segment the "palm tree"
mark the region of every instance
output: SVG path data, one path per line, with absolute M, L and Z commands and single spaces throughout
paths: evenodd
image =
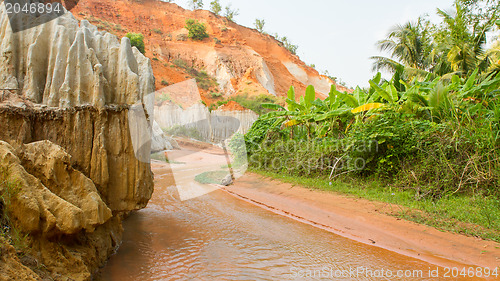
M 375 56 L 370 58 L 374 60 L 373 71 L 385 70 L 394 74 L 398 73 L 402 78 L 408 80 L 416 77 L 421 78 L 428 76 L 446 76 L 450 77 L 455 74 L 465 77 L 469 77 L 477 67 L 482 74 L 486 72 L 491 64 L 490 54 L 485 53 L 486 35 L 495 24 L 498 18 L 498 9 L 491 9 L 487 16 L 480 16 L 473 11 L 471 7 L 464 4 L 459 0 L 455 0 L 454 9 L 451 13 L 438 9 L 437 13 L 443 20 L 441 24 L 436 26 L 431 25 L 427 20 L 421 18 L 416 22 L 409 22 L 403 25 L 395 26 L 386 39 L 376 42 L 380 51 L 389 51 L 389 57 Z
M 490 58 L 492 60 L 492 64 L 489 69 L 489 76 L 493 77 L 500 73 L 500 39 L 493 44 L 493 45 L 486 53 Z
M 486 39 L 486 33 L 491 30 L 494 23 L 494 18 L 484 22 L 477 21 L 471 22 L 465 7 L 457 1 L 453 12 L 448 12 L 438 9 L 438 14 L 444 19 L 440 29 L 435 34 L 436 49 L 437 53 L 441 54 L 441 59 L 445 58 L 449 64 L 450 71 L 463 77 L 468 77 L 477 67 L 480 73 L 486 71 L 491 64 L 490 57 L 485 53 Z M 442 75 L 446 73 L 436 73 Z
M 386 39 L 376 42 L 380 51 L 388 51 L 391 58 L 380 56 L 374 56 L 370 58 L 374 60 L 373 71 L 385 70 L 395 74 L 399 70 L 404 69 L 408 76 L 426 76 L 431 69 L 431 61 L 430 57 L 432 50 L 429 23 L 421 18 L 416 22 L 408 22 L 403 25 L 398 25 L 394 27 L 388 35 Z

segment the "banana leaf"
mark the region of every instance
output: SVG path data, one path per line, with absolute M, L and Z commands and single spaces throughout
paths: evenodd
M 264 103 L 260 105 L 262 106 L 262 107 L 266 109 L 277 110 L 282 110 L 286 111 L 286 109 L 282 106 L 277 104 L 269 103 Z
M 350 111 L 354 114 L 367 111 L 374 109 L 377 109 L 382 107 L 385 105 L 382 103 L 369 103 L 358 107 Z

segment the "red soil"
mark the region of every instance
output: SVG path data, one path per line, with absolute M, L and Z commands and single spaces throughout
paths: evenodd
M 233 195 L 274 212 L 312 225 L 360 242 L 389 250 L 438 265 L 448 267 L 459 267 L 476 266 L 494 268 L 500 265 L 500 244 L 495 242 L 448 232 L 444 232 L 431 227 L 400 219 L 389 215 L 401 207 L 397 205 L 370 201 L 353 197 L 349 197 L 329 192 L 308 189 L 303 187 L 284 183 L 248 172 L 231 186 L 222 188 Z
M 228 58 L 235 69 L 237 76 L 232 83 L 236 93 L 261 94 L 269 93 L 266 89 L 258 83 L 252 68 L 251 51 L 255 52 L 262 57 L 274 78 L 276 94 L 283 97 L 291 85 L 295 86 L 299 97 L 304 94 L 306 86 L 296 79 L 283 64 L 290 61 L 301 67 L 309 77 L 320 77 L 319 73 L 283 47 L 272 36 L 263 34 L 253 29 L 241 26 L 224 18 L 205 10 L 189 11 L 173 3 L 167 3 L 156 0 L 131 1 L 123 0 L 81 0 L 71 12 L 79 19 L 86 19 L 98 27 L 121 37 L 130 32 L 141 33 L 145 36 L 146 54 L 151 59 L 156 82 L 157 89 L 192 78 L 191 74 L 173 64 L 176 59 L 181 59 L 187 62 L 190 66 L 200 69 L 204 69 L 203 57 L 209 56 L 215 52 L 224 54 Z M 199 42 L 188 39 L 184 41 L 178 39 L 178 35 L 187 34 L 184 21 L 189 18 L 194 18 L 206 24 L 210 37 Z M 220 100 L 211 97 L 210 92 L 217 92 L 217 87 L 206 90 L 201 90 L 202 100 L 208 105 Z M 248 88 L 249 82 L 253 82 L 253 87 Z M 338 90 L 343 90 L 343 86 L 337 85 Z M 327 97 L 318 93 L 319 98 Z

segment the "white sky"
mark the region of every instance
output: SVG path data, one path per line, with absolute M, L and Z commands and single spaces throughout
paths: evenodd
M 453 0 L 380 0 L 376 1 L 316 0 L 301 1 L 297 0 L 220 0 L 223 7 L 231 2 L 233 8 L 238 8 L 240 13 L 235 19 L 238 24 L 254 28 L 255 18 L 264 19 L 266 23 L 264 30 L 271 34 L 277 33 L 281 36 L 286 36 L 294 44 L 299 46 L 298 54 L 302 60 L 308 64 L 315 64 L 318 71 L 328 70 L 330 75 L 338 77 L 352 87 L 357 85 L 364 86 L 368 85 L 368 81 L 374 74 L 371 70 L 372 62 L 368 57 L 380 54 L 375 46 L 377 41 L 385 38 L 386 34 L 394 25 L 417 19 L 419 15 L 428 14 L 433 19 L 438 19 L 435 12 L 437 8 L 447 10 L 452 7 Z M 187 8 L 188 0 L 174 0 L 175 3 Z M 209 9 L 210 0 L 204 0 L 204 9 Z

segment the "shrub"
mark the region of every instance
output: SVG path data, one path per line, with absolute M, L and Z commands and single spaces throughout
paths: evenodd
M 189 3 L 190 6 L 192 10 L 202 9 L 204 4 L 202 0 L 190 0 Z
M 260 115 L 261 115 L 270 111 L 269 110 L 262 107 L 262 104 L 267 103 L 275 103 L 277 102 L 277 98 L 273 96 L 265 94 L 262 94 L 257 96 L 253 96 L 249 97 L 249 95 L 245 93 L 244 94 L 240 94 L 235 96 L 233 96 L 229 99 L 238 103 L 244 107 L 249 109 Z
M 234 21 L 234 19 L 238 14 L 239 16 L 239 9 L 233 9 L 232 10 L 231 5 L 227 5 L 229 6 L 225 7 L 225 17 L 230 21 Z
M 215 0 L 211 2 L 210 3 L 210 11 L 214 13 L 215 15 L 219 16 L 221 11 L 222 11 L 222 6 L 220 4 L 219 0 Z
M 187 19 L 186 22 L 185 28 L 189 31 L 188 36 L 190 38 L 194 40 L 198 40 L 200 41 L 204 39 L 209 37 L 208 33 L 206 32 L 206 28 L 205 24 L 201 23 L 200 24 L 197 20 L 191 19 Z
M 263 19 L 256 19 L 254 23 L 255 28 L 261 33 L 265 32 L 264 31 L 265 20 Z
M 130 39 L 131 45 L 137 48 L 141 53 L 145 54 L 145 50 L 144 37 L 142 34 L 138 33 L 128 33 L 127 32 L 126 37 Z
M 163 86 L 168 86 L 169 84 L 169 82 L 165 80 L 162 80 L 161 83 Z
M 227 99 L 226 101 L 217 101 L 217 103 L 216 103 L 218 107 L 219 107 L 228 103 Z
M 173 62 L 174 65 L 180 68 L 187 69 L 188 67 L 187 62 L 183 61 L 185 60 L 179 59 L 175 59 Z
M 1 167 L 0 172 L 0 236 L 4 237 L 10 244 L 12 244 L 17 251 L 21 252 L 25 250 L 27 246 L 27 234 L 23 233 L 14 226 L 9 216 L 9 209 L 12 199 L 20 193 L 21 189 L 18 183 L 12 181 L 8 179 L 9 174 L 7 169 Z
M 187 62 L 181 59 L 174 59 L 173 64 L 180 68 L 184 69 L 187 73 L 191 75 L 192 76 L 186 76 L 186 78 L 193 77 L 195 78 L 198 85 L 202 89 L 207 91 L 214 87 L 218 86 L 218 84 L 215 78 L 211 77 L 207 72 L 203 70 L 199 71 L 193 67 L 189 66 Z

